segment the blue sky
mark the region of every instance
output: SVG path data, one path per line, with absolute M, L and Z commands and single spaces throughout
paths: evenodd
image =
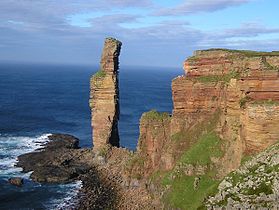
M 121 65 L 150 66 L 181 67 L 186 57 L 191 55 L 194 50 L 212 48 L 222 48 L 245 49 L 266 51 L 279 50 L 279 29 L 278 16 L 279 0 L 273 0 L 146 0 L 35 0 L 1 0 L 0 5 L 0 61 L 23 62 L 36 62 L 74 64 L 98 64 L 100 57 L 104 38 L 110 36 L 117 38 L 123 42 L 123 46 L 121 54 Z

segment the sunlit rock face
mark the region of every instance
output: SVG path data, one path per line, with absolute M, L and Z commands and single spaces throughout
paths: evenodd
M 198 123 L 218 110 L 221 112 L 219 123 L 216 130 L 224 142 L 224 146 L 225 154 L 223 159 L 227 164 L 224 174 L 238 167 L 240 163 L 241 157 L 247 154 L 253 154 L 262 151 L 279 140 L 279 123 L 278 119 L 279 101 L 279 52 L 261 52 L 245 51 L 218 49 L 208 50 L 198 51 L 184 62 L 185 76 L 174 79 L 172 84 L 173 100 L 174 106 L 171 124 L 171 130 L 174 133 L 194 127 Z
M 217 162 L 220 177 L 239 167 L 242 156 L 258 153 L 278 141 L 279 137 L 279 52 L 262 52 L 244 51 L 220 49 L 207 50 L 196 51 L 194 55 L 186 60 L 183 65 L 185 74 L 172 80 L 172 90 L 173 106 L 172 116 L 163 122 L 161 118 L 151 121 L 147 121 L 142 118 L 140 126 L 140 136 L 138 149 L 143 157 L 147 156 L 149 160 L 149 165 L 145 163 L 147 171 L 152 172 L 151 166 L 163 170 L 167 170 L 173 167 L 176 159 L 180 157 L 180 153 L 187 150 L 191 145 L 195 144 L 194 138 L 204 132 L 208 132 L 207 122 L 212 121 L 212 116 L 218 114 L 218 119 L 214 118 L 216 126 L 214 130 L 222 140 L 222 144 L 223 156 Z M 178 144 L 173 140 L 177 140 Z
M 94 149 L 98 150 L 106 146 L 110 145 L 115 146 L 119 146 L 118 122 L 119 116 L 119 92 L 118 77 L 119 57 L 122 43 L 114 38 L 106 38 L 102 54 L 100 65 L 100 70 L 95 74 L 91 77 L 90 84 L 90 98 L 89 102 L 91 110 L 92 118 L 91 123 L 93 130 L 93 141 Z

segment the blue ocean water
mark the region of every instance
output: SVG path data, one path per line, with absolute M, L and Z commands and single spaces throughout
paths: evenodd
M 47 142 L 47 135 L 51 133 L 68 133 L 79 137 L 81 147 L 92 147 L 91 139 L 90 112 L 88 104 L 89 94 L 89 79 L 98 67 L 94 66 L 80 66 L 29 64 L 0 64 L 0 209 L 54 209 L 65 208 L 69 199 L 75 196 L 82 183 L 78 182 L 70 184 L 58 185 L 43 185 L 29 181 L 29 174 L 22 174 L 20 168 L 14 167 L 18 155 L 40 148 L 41 143 Z M 131 149 L 135 149 L 139 133 L 139 120 L 142 113 L 151 109 L 170 112 L 172 108 L 171 91 L 171 80 L 176 76 L 182 73 L 180 69 L 127 67 L 122 67 L 120 71 L 119 79 L 120 85 L 120 119 L 119 123 L 121 146 Z M 7 183 L 8 178 L 19 175 L 25 179 L 25 185 L 20 188 L 12 186 Z

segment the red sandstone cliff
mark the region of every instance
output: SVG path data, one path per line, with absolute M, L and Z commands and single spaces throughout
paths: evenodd
M 223 176 L 229 172 L 239 167 L 243 155 L 258 153 L 279 140 L 279 52 L 266 53 L 247 51 L 239 51 L 216 49 L 199 51 L 195 52 L 195 55 L 187 59 L 184 64 L 185 75 L 175 78 L 172 82 L 173 105 L 174 105 L 172 117 L 168 119 L 156 118 L 151 119 L 143 115 L 140 126 L 140 135 L 138 147 L 138 153 L 145 160 L 142 174 L 148 175 L 157 170 L 168 170 L 174 167 L 174 163 L 181 155 L 185 151 L 196 142 L 198 136 L 207 131 L 207 122 L 218 115 L 218 118 L 215 117 L 214 130 L 221 139 L 222 143 L 223 156 L 214 162 L 218 166 L 219 176 Z
M 212 193 L 212 189 L 217 188 L 220 179 L 240 166 L 243 157 L 262 151 L 279 140 L 279 52 L 265 53 L 260 52 L 215 49 L 198 51 L 184 62 L 185 75 L 173 79 L 172 84 L 173 109 L 172 114 L 151 111 L 143 114 L 140 121 L 140 135 L 137 149 L 134 154 L 120 148 L 111 148 L 105 151 L 106 163 L 101 163 L 107 177 L 117 183 L 117 191 L 121 192 L 119 209 L 196 209 L 201 207 L 207 197 Z M 119 114 L 118 95 L 118 81 L 117 77 L 118 59 L 121 43 L 113 39 L 107 39 L 101 61 L 101 71 L 91 78 L 90 104 L 92 112 L 92 120 L 94 147 L 99 150 L 109 145 L 118 146 L 119 142 L 117 123 Z M 266 167 L 273 173 L 275 168 Z M 277 158 L 274 162 L 278 165 Z
M 92 120 L 91 122 L 93 130 L 93 139 L 94 149 L 98 150 L 108 145 L 119 146 L 118 122 L 119 114 L 119 98 L 118 75 L 118 70 L 119 60 L 118 58 L 120 54 L 121 42 L 113 38 L 106 38 L 100 64 L 100 70 L 96 74 L 91 77 L 90 84 L 90 99 L 89 101 L 91 109 L 92 115 Z

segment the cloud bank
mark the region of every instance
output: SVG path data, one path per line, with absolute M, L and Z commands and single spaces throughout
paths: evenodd
M 139 1 L 131 0 L 115 0 L 89 1 L 60 0 L 58 5 L 57 0 L 43 0 L 39 1 L 27 0 L 6 0 L 0 2 L 0 60 L 69 63 L 96 64 L 99 60 L 104 38 L 110 35 L 119 39 L 125 44 L 121 56 L 122 64 L 133 65 L 176 66 L 180 66 L 185 57 L 191 54 L 193 50 L 203 48 L 220 47 L 263 50 L 273 50 L 278 43 L 276 36 L 279 32 L 279 28 L 272 28 L 258 22 L 239 23 L 237 27 L 229 27 L 216 30 L 203 30 L 192 25 L 190 21 L 171 16 L 176 15 L 201 12 L 212 12 L 247 3 L 249 0 L 224 0 L 198 1 L 190 0 L 180 5 L 165 9 L 148 0 Z M 85 27 L 71 24 L 69 17 L 78 14 L 90 14 L 87 19 L 89 26 Z M 263 36 L 274 36 L 267 39 L 259 39 Z M 147 26 L 136 26 L 147 22 Z M 156 12 L 157 16 L 150 15 Z

